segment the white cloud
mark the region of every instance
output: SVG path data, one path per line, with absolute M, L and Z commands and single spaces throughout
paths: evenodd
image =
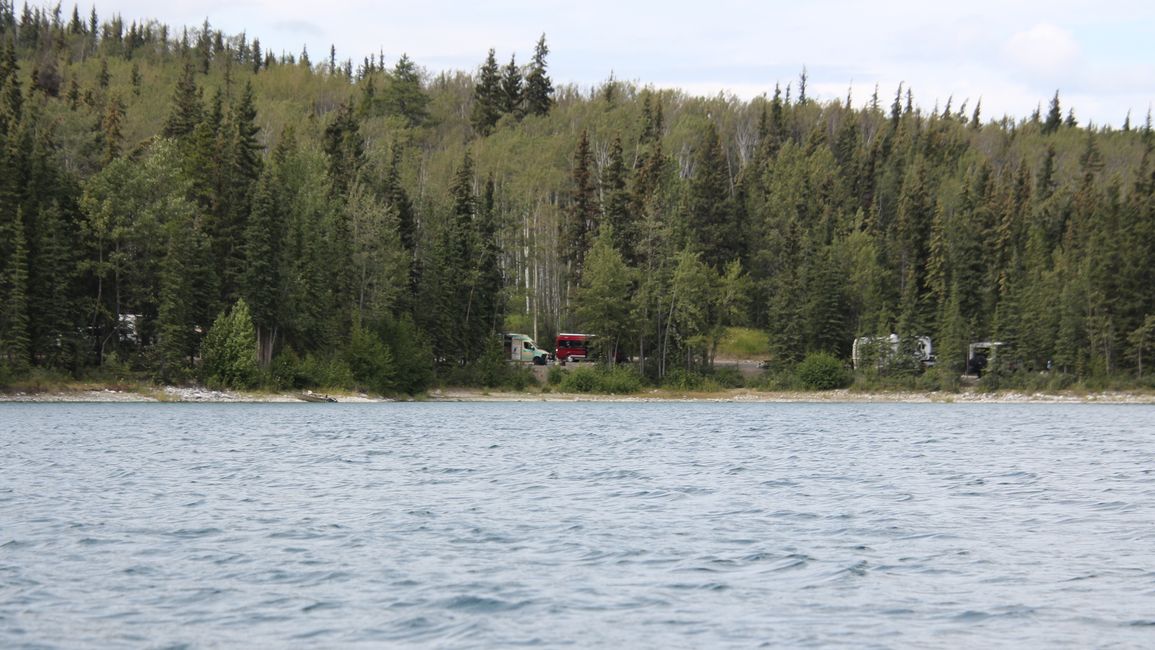
M 1052 24 L 1038 24 L 1025 31 L 1017 32 L 1010 37 L 1003 49 L 1004 54 L 1012 65 L 1029 74 L 1042 75 L 1053 78 L 1065 75 L 1078 63 L 1080 52 L 1079 44 L 1070 32 Z

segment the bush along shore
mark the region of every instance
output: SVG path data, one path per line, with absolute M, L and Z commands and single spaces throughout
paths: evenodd
M 266 383 L 239 388 L 219 384 L 159 385 L 144 377 L 93 378 L 81 382 L 61 374 L 39 373 L 0 389 L 0 401 L 65 402 L 117 402 L 140 401 L 181 402 L 374 402 L 404 400 L 447 401 L 701 400 L 706 401 L 989 402 L 1038 402 L 1155 403 L 1155 387 L 1135 382 L 1119 385 L 1078 384 L 1066 377 L 1044 373 L 987 374 L 983 378 L 956 376 L 934 369 L 919 374 L 889 375 L 855 373 L 828 354 L 810 355 L 791 370 L 739 370 L 735 365 L 720 365 L 714 373 L 673 372 L 661 384 L 645 379 L 631 363 L 612 366 L 592 363 L 538 367 L 498 364 L 488 376 L 470 385 L 437 385 L 417 394 L 392 391 L 378 391 L 356 384 L 320 384 L 309 387 L 279 386 L 266 378 Z

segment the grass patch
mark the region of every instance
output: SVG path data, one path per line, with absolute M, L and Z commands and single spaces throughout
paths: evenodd
M 719 342 L 717 352 L 717 356 L 724 358 L 741 359 L 768 359 L 770 355 L 769 350 L 769 338 L 764 331 L 759 329 L 738 327 L 729 327 Z

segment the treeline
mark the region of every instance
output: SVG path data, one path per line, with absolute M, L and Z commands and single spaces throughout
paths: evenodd
M 178 32 L 160 24 L 27 8 L 0 1 L 0 384 L 47 368 L 79 376 L 106 371 L 136 371 L 169 383 L 196 380 L 225 385 L 346 386 L 384 392 L 420 392 L 433 383 L 487 383 L 507 372 L 495 332 L 523 330 L 546 346 L 557 331 L 595 331 L 606 358 L 630 355 L 651 380 L 709 371 L 724 327 L 741 324 L 766 331 L 772 364 L 788 368 L 813 351 L 847 359 L 855 336 L 887 334 L 934 337 L 942 376 L 961 373 L 969 341 L 1006 340 L 1017 367 L 1079 379 L 1141 376 L 1155 344 L 1155 139 L 1150 122 L 1113 129 L 1079 124 L 1072 109 L 1063 114 L 1059 93 L 1027 119 L 984 119 L 980 105 L 917 107 L 910 89 L 898 88 L 892 100 L 818 102 L 807 96 L 806 77 L 749 102 L 725 96 L 702 98 L 610 80 L 591 90 L 552 84 L 544 35 L 524 66 L 489 51 L 475 72 L 427 73 L 406 55 L 339 61 L 334 47 L 325 61 L 261 50 L 259 39 L 222 34 L 207 24 Z

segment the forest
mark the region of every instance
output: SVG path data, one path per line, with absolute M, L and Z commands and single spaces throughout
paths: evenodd
M 971 341 L 1006 341 L 1005 365 L 987 381 L 1018 384 L 1149 386 L 1155 337 L 1155 140 L 1150 117 L 1116 128 L 1082 123 L 1057 92 L 1028 117 L 984 116 L 980 101 L 945 98 L 928 110 L 908 87 L 878 90 L 871 97 L 821 101 L 808 96 L 806 71 L 747 102 L 726 94 L 703 98 L 611 78 L 591 89 L 556 82 L 549 76 L 547 36 L 525 46 L 532 54 L 481 52 L 473 71 L 428 71 L 408 56 L 271 53 L 252 35 L 124 19 L 0 2 L 0 388 L 44 372 L 76 378 L 136 376 L 161 383 L 270 388 L 339 387 L 385 394 L 417 394 L 437 385 L 496 385 L 521 372 L 503 360 L 499 332 L 524 332 L 546 346 L 559 331 L 595 332 L 603 359 L 622 358 L 640 382 L 688 384 L 711 375 L 720 340 L 729 327 L 751 328 L 764 338 L 769 377 L 785 375 L 816 354 L 848 367 L 853 340 L 865 336 L 933 337 L 938 363 L 933 369 L 872 367 L 853 381 L 907 381 L 934 388 L 957 386 Z

